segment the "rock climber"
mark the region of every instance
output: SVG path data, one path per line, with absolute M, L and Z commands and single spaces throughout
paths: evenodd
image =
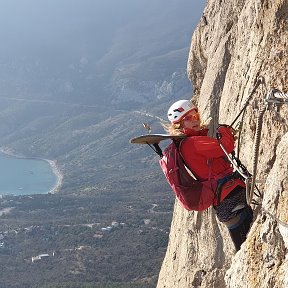
M 169 108 L 168 113 L 169 124 L 163 125 L 165 130 L 171 135 L 187 135 L 180 143 L 178 147 L 181 155 L 189 168 L 199 181 L 203 181 L 214 178 L 217 182 L 218 186 L 215 195 L 215 199 L 213 207 L 216 213 L 218 220 L 227 226 L 230 235 L 237 252 L 240 248 L 241 244 L 245 241 L 253 219 L 253 211 L 246 201 L 245 183 L 240 178 L 238 173 L 233 171 L 233 166 L 227 161 L 224 151 L 220 148 L 219 140 L 227 152 L 230 153 L 234 150 L 235 142 L 234 135 L 235 131 L 227 125 L 219 125 L 217 132 L 217 139 L 208 136 L 208 130 L 206 126 L 201 123 L 201 118 L 197 107 L 193 105 L 190 100 L 179 100 Z

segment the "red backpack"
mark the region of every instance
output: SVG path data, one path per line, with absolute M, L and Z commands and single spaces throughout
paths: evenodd
M 192 177 L 187 170 L 188 168 L 179 152 L 179 151 L 174 142 L 173 142 L 163 151 L 163 157 L 159 161 L 160 165 L 169 184 L 176 195 L 176 196 L 184 208 L 188 210 L 202 211 L 214 204 L 217 186 L 217 181 L 214 179 L 209 179 L 205 181 L 200 181 Z

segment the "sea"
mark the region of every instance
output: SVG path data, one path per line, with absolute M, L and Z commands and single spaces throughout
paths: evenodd
M 22 158 L 11 156 L 6 154 L 0 153 L 0 195 L 22 195 L 43 194 L 48 193 L 53 191 L 59 182 L 59 178 L 56 174 L 51 164 L 47 161 L 43 159 L 26 158 Z

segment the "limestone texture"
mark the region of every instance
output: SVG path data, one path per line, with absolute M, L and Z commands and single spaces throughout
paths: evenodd
M 254 221 L 246 241 L 242 246 L 240 251 L 236 253 L 225 226 L 217 222 L 212 207 L 203 212 L 186 212 L 176 200 L 167 252 L 159 276 L 157 288 L 186 288 L 190 287 L 247 288 L 266 287 L 288 288 L 288 103 L 280 106 L 270 105 L 264 113 L 256 178 L 261 181 L 258 185 L 263 194 L 262 198 L 253 197 L 261 205 L 253 205 Z M 210 130 L 213 136 L 219 123 L 231 124 L 239 112 L 259 76 L 265 78 L 265 83 L 260 85 L 252 96 L 243 118 L 243 125 L 239 139 L 240 158 L 250 171 L 253 165 L 255 135 L 257 118 L 260 110 L 264 107 L 264 98 L 273 87 L 288 93 L 288 0 L 208 0 L 202 17 L 193 34 L 187 67 L 188 76 L 194 87 L 194 100 L 197 104 L 203 118 L 211 117 Z

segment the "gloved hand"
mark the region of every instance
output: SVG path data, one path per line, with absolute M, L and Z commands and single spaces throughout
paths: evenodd
M 222 127 L 229 128 L 232 135 L 235 141 L 236 139 L 237 141 L 237 135 L 236 137 L 237 132 L 234 128 L 226 124 L 219 124 L 218 129 L 217 127 L 216 137 L 219 141 L 222 137 L 221 133 L 221 129 Z

